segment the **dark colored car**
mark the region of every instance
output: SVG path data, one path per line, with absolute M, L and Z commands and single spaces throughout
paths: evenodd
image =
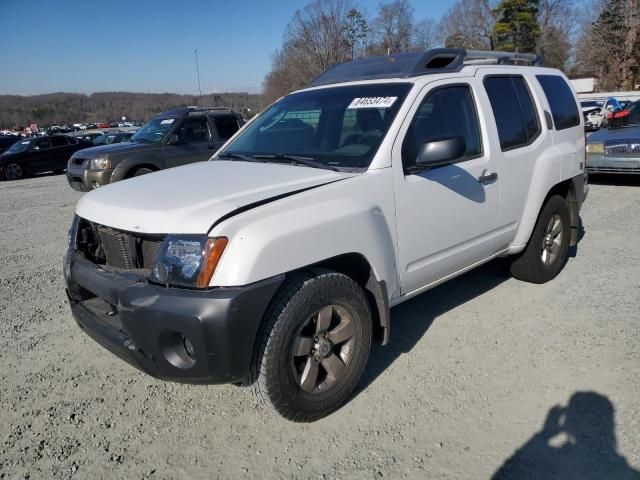
M 609 128 L 602 129 L 588 137 L 587 144 L 586 168 L 588 172 L 593 174 L 606 173 L 640 174 L 640 101 L 637 101 L 627 108 L 614 114 L 609 122 Z
M 78 150 L 92 146 L 89 142 L 61 135 L 23 139 L 15 143 L 0 156 L 0 177 L 7 180 L 16 180 L 29 175 L 51 171 L 56 172 L 64 171 L 69 157 Z
M 18 141 L 21 140 L 21 137 L 12 135 L 8 135 L 6 136 L 2 135 L 4 136 L 0 136 L 0 154 L 1 154 Z
M 101 132 L 92 132 L 90 133 L 86 133 L 79 135 L 77 135 L 73 138 L 81 139 L 92 143 L 93 145 L 94 140 L 103 135 L 105 134 Z
M 93 147 L 74 154 L 69 161 L 67 169 L 67 178 L 71 187 L 79 191 L 86 191 L 127 178 L 149 173 L 154 171 L 206 160 L 235 133 L 245 123 L 240 115 L 227 108 L 211 108 L 185 107 L 167 111 L 151 119 L 130 138 L 130 142 Z
M 105 145 L 109 145 L 119 143 L 128 142 L 132 136 L 133 136 L 134 132 L 112 132 L 108 133 L 104 133 L 94 138 L 92 142 L 94 146 Z

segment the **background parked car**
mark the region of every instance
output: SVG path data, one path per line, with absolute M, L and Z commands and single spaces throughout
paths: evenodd
M 93 141 L 97 138 L 102 136 L 105 134 L 102 132 L 90 132 L 92 133 L 87 133 L 80 135 L 75 136 L 75 138 L 84 140 L 92 143 L 93 145 Z
M 69 156 L 79 150 L 93 145 L 87 141 L 61 135 L 24 139 L 15 143 L 0 156 L 0 176 L 7 180 L 16 180 L 32 174 L 41 173 L 50 171 L 57 172 L 64 172 Z
M 133 136 L 134 132 L 112 132 L 108 133 L 104 133 L 93 139 L 92 142 L 94 146 L 103 145 L 107 145 L 119 143 L 128 142 L 132 136 Z
M 603 104 L 602 102 L 594 101 L 581 101 L 581 107 L 582 113 L 584 117 L 585 126 L 585 130 L 590 131 L 597 131 L 602 120 L 601 115 Z
M 13 135 L 2 135 L 4 136 L 0 136 L 0 154 L 1 154 L 19 140 L 21 139 L 21 137 Z
M 640 174 L 640 101 L 636 101 L 628 108 L 612 116 L 609 127 L 601 130 L 589 136 L 587 140 L 587 147 L 586 168 L 591 174 L 604 173 Z
M 130 138 L 131 143 L 124 143 L 99 146 L 78 152 L 70 158 L 67 170 L 67 178 L 71 187 L 80 191 L 87 191 L 119 180 L 152 172 L 158 170 L 206 160 L 242 126 L 244 122 L 241 115 L 227 108 L 207 108 L 185 107 L 167 111 L 151 119 Z

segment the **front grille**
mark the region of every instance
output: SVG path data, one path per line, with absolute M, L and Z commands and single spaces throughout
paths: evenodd
M 77 158 L 73 157 L 72 159 L 71 157 L 71 163 L 74 165 L 83 165 L 86 160 L 86 159 L 81 158 Z
M 155 236 L 149 236 L 139 235 L 102 226 L 95 226 L 95 231 L 97 230 L 99 246 L 97 250 L 102 252 L 102 258 L 107 266 L 122 269 L 151 269 L 159 249 L 162 242 L 162 238 Z

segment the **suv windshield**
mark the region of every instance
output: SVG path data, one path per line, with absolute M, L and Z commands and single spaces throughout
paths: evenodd
M 155 118 L 150 120 L 146 123 L 131 137 L 130 141 L 135 142 L 151 143 L 152 142 L 159 142 L 163 139 L 175 120 L 175 118 Z
M 404 83 L 332 87 L 295 93 L 287 96 L 272 106 L 243 131 L 219 156 L 223 158 L 227 155 L 236 159 L 275 161 L 286 161 L 294 156 L 306 161 L 309 166 L 314 162 L 318 167 L 363 169 L 368 167 L 412 85 Z

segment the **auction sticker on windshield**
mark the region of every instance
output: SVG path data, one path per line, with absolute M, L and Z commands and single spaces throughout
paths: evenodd
M 354 98 L 347 108 L 348 109 L 371 108 L 390 108 L 397 99 L 398 97 L 393 96 L 391 97 L 360 97 Z
M 172 124 L 174 121 L 174 119 L 172 118 L 168 119 L 165 119 L 160 122 L 163 125 L 168 124 Z

